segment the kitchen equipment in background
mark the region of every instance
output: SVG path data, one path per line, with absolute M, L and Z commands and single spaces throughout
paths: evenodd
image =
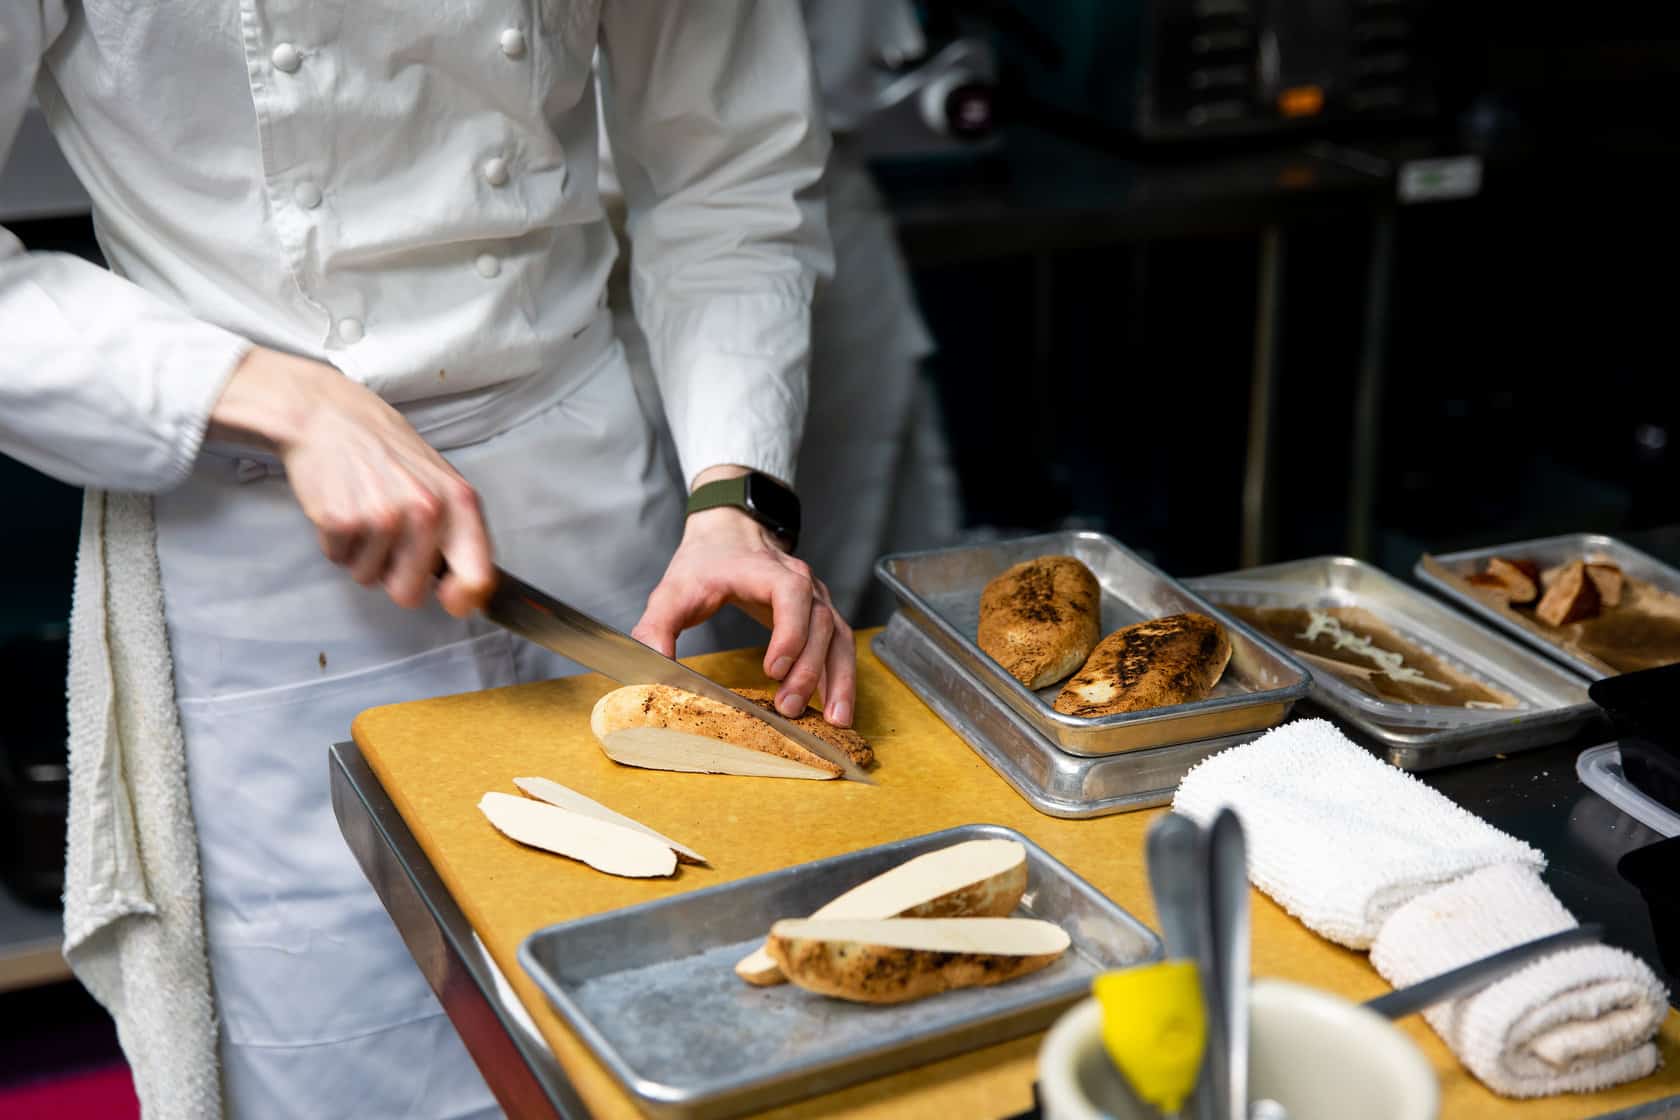
M 0 727 L 0 877 L 20 900 L 47 908 L 58 907 L 62 892 L 68 797 L 68 760 L 65 692 L 68 657 L 67 635 L 61 626 L 13 637 L 0 647 L 0 679 L 7 681 L 11 698 L 10 717 Z
M 1030 106 L 1147 141 L 1267 134 L 1345 123 L 1427 118 L 1437 112 L 1429 0 L 1008 0 L 1003 4 L 1060 49 L 1054 60 L 1040 50 L 1018 48 L 1014 35 L 999 40 L 1006 84 Z
M 1589 697 L 1608 713 L 1617 731 L 1622 773 L 1634 787 L 1676 813 L 1680 813 L 1680 717 L 1674 706 L 1676 693 L 1680 690 L 1680 663 L 1598 680 L 1589 687 Z
M 982 39 L 966 37 L 952 40 L 923 59 L 902 63 L 899 69 L 888 69 L 884 63 L 873 88 L 850 111 L 860 122 L 854 135 L 857 153 L 872 161 L 971 154 L 995 147 L 997 119 L 996 59 L 989 44 Z
M 1671 984 L 1680 978 L 1680 875 L 1675 874 L 1680 865 L 1680 836 L 1672 838 L 1628 852 L 1618 862 L 1618 873 L 1639 890 L 1647 906 L 1653 933 L 1664 969 L 1668 972 Z

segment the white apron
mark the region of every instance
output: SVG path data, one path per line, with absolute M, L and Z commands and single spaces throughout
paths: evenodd
M 185 485 L 157 499 L 158 551 L 203 874 L 205 919 L 229 1115 L 237 1117 L 451 1117 L 495 1114 L 494 1101 L 340 835 L 329 804 L 327 747 L 348 737 L 352 717 L 367 707 L 542 678 L 570 667 L 478 619 L 455 620 L 435 605 L 405 611 L 326 561 L 283 476 L 208 454 Z M 636 621 L 678 538 L 683 515 L 663 454 L 637 409 L 620 348 L 613 343 L 579 385 L 502 432 L 450 449 L 461 428 L 433 440 L 480 493 L 500 564 L 627 630 Z

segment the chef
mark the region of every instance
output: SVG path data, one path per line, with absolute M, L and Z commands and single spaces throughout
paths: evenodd
M 493 1109 L 491 1098 L 342 840 L 328 805 L 324 751 L 365 707 L 543 677 L 569 667 L 478 619 L 495 561 L 667 652 L 728 602 L 773 625 L 764 664 L 789 715 L 819 695 L 831 723 L 852 722 L 852 637 L 821 582 L 787 550 L 799 528 L 791 484 L 805 404 L 812 286 L 829 261 L 818 187 L 825 151 L 798 5 L 772 0 L 543 0 L 424 4 L 279 0 L 15 0 L 0 18 L 0 155 L 9 145 L 32 89 L 89 195 L 110 273 L 62 255 L 32 254 L 0 230 L 0 451 L 96 492 L 147 491 L 173 690 L 168 731 L 184 745 L 224 1110 L 232 1116 L 471 1116 Z M 596 193 L 596 50 L 604 117 L 632 213 L 633 290 L 690 500 L 669 485 L 670 465 L 637 405 L 603 294 L 615 250 Z M 171 1070 L 204 1058 L 167 1048 L 168 1024 L 127 1021 L 116 1019 L 150 1114 L 201 1113 L 205 1102 L 170 1095 Z M 142 953 L 115 961 L 127 1005 L 149 981 Z M 116 633 L 130 609 L 116 570 L 103 581 Z M 116 807 L 111 836 L 148 829 Z M 80 573 L 99 569 L 86 527 Z

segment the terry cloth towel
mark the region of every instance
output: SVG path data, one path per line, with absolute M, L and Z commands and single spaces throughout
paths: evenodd
M 1239 814 L 1247 836 L 1250 880 L 1316 933 L 1350 948 L 1368 948 L 1390 914 L 1415 896 L 1479 868 L 1508 863 L 1542 870 L 1545 858 L 1539 851 L 1496 829 L 1412 777 L 1380 761 L 1323 720 L 1299 720 L 1206 759 L 1184 776 L 1174 800 L 1173 809 L 1205 825 L 1227 804 Z
M 186 779 L 184 742 L 177 714 L 150 497 L 88 490 L 85 496 L 74 589 L 68 693 L 70 789 L 65 898 L 65 955 L 76 975 L 113 1016 L 147 1120 L 214 1120 L 222 1115 L 216 1024 L 203 922 L 198 851 Z
M 1497 1094 L 1518 1098 L 1597 1090 L 1646 1076 L 1660 1064 L 1654 1037 L 1667 1012 L 1666 992 L 1648 965 L 1628 952 L 1604 945 L 1583 945 L 1552 954 L 1463 998 L 1436 1005 L 1423 1012 L 1428 1022 L 1469 1070 Z M 1389 917 L 1370 953 L 1374 967 L 1396 987 L 1417 982 L 1515 944 L 1576 926 L 1576 921 L 1530 868 L 1507 865 L 1486 868 L 1414 899 Z

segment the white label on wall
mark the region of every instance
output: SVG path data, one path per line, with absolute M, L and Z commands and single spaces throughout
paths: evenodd
M 1474 197 L 1479 192 L 1482 176 L 1482 163 L 1479 156 L 1466 155 L 1454 157 L 1409 161 L 1401 165 L 1398 181 L 1398 199 L 1405 204 Z

